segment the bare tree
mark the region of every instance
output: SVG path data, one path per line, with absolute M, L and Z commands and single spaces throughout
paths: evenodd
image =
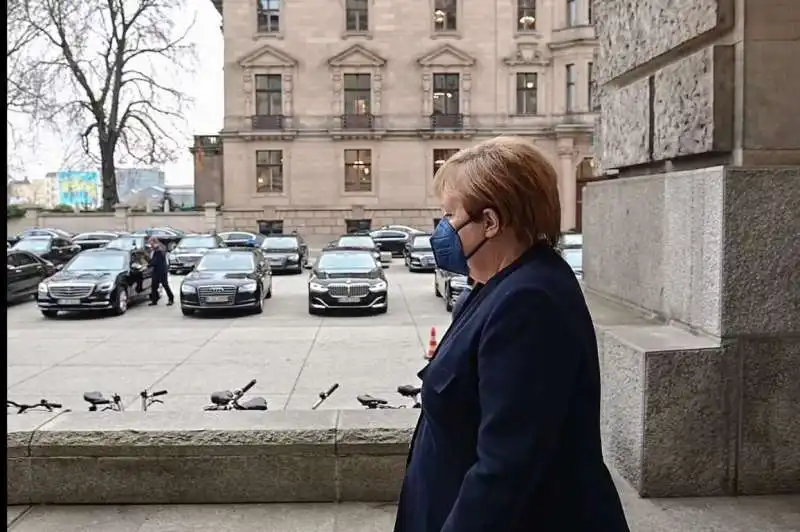
M 149 165 L 162 163 L 172 159 L 179 148 L 176 138 L 182 126 L 187 96 L 176 86 L 194 63 L 194 48 L 185 38 L 194 20 L 185 23 L 186 11 L 182 0 L 17 0 L 24 4 L 25 20 L 44 40 L 47 50 L 37 63 L 51 83 L 47 91 L 47 104 L 40 116 L 68 130 L 67 135 L 79 133 L 85 154 L 99 160 L 102 177 L 104 210 L 111 210 L 118 201 L 115 172 L 117 160 L 141 162 Z

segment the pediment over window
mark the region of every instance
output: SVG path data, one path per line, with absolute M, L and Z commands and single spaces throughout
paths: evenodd
M 546 57 L 541 47 L 535 43 L 518 43 L 514 52 L 510 55 L 503 58 L 503 62 L 508 66 L 545 66 L 549 64 L 549 58 Z
M 387 63 L 385 59 L 360 44 L 356 44 L 349 47 L 343 51 L 328 59 L 328 64 L 332 67 L 382 67 Z
M 445 44 L 425 54 L 417 59 L 417 63 L 423 67 L 465 67 L 472 66 L 476 63 L 476 59 L 469 54 L 449 44 Z
M 293 67 L 297 65 L 298 61 L 288 54 L 270 45 L 264 45 L 238 59 L 238 63 L 242 68 L 265 67 Z

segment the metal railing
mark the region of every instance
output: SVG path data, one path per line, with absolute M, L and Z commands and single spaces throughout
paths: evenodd
M 376 118 L 373 114 L 345 114 L 340 117 L 340 128 L 346 130 L 371 130 L 375 128 Z
M 280 115 L 254 115 L 250 117 L 252 130 L 282 130 L 284 127 L 284 116 Z
M 436 130 L 459 130 L 463 129 L 464 123 L 464 114 L 434 114 L 430 116 L 430 128 Z

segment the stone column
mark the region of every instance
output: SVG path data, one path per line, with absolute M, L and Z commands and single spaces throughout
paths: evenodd
M 204 224 L 207 232 L 216 232 L 219 228 L 218 214 L 217 210 L 218 206 L 215 202 L 207 202 L 203 205 L 204 209 Z
M 559 139 L 558 153 L 560 162 L 559 175 L 559 190 L 562 216 L 561 225 L 562 232 L 576 228 L 575 218 L 576 214 L 576 169 L 574 164 L 575 152 L 573 145 L 572 139 Z
M 133 230 L 129 221 L 129 213 L 130 207 L 125 204 L 119 203 L 114 205 L 114 211 L 115 227 L 122 231 L 129 231 Z
M 741 495 L 800 492 L 800 280 L 797 265 L 800 213 L 800 72 L 795 65 L 800 54 L 800 3 L 773 0 L 701 0 L 680 11 L 660 0 L 640 0 L 632 11 L 628 2 L 598 0 L 594 3 L 600 49 L 595 67 L 601 116 L 597 154 L 604 171 L 617 170 L 617 179 L 587 185 L 584 194 L 584 283 L 588 294 L 631 304 L 631 317 L 597 325 L 603 375 L 603 429 L 607 460 L 645 496 Z
M 25 212 L 24 217 L 27 222 L 28 226 L 34 228 L 39 227 L 40 219 L 40 215 L 41 211 L 39 207 L 33 206 L 26 208 Z

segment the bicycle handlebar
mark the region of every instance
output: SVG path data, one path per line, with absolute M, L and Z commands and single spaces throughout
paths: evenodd
M 26 404 L 18 403 L 7 399 L 7 407 L 10 406 L 19 409 L 19 413 L 36 408 L 41 407 L 49 409 L 61 409 L 63 404 L 50 402 L 45 399 L 41 399 L 38 403 L 30 405 Z
M 321 398 L 326 398 L 336 391 L 339 387 L 339 383 L 335 383 L 325 392 L 321 392 L 320 395 Z
M 149 396 L 151 397 L 155 397 L 165 395 L 169 392 L 166 390 L 161 390 L 159 391 L 154 392 Z
M 248 384 L 241 389 L 241 395 L 244 395 L 248 391 L 257 383 L 256 379 L 252 379 Z
M 156 391 L 151 393 L 146 390 L 142 390 L 139 394 L 141 398 L 146 399 L 165 395 L 169 392 L 166 390 L 162 390 Z

